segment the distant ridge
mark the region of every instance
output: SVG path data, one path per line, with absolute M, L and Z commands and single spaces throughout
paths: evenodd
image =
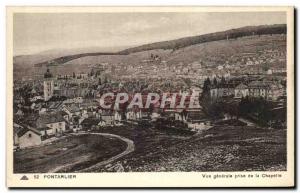
M 215 41 L 230 39 L 235 39 L 240 37 L 256 35 L 263 35 L 282 34 L 286 34 L 287 29 L 286 24 L 276 24 L 272 25 L 248 26 L 224 31 L 195 36 L 188 37 L 167 41 L 158 42 L 139 46 L 123 50 L 119 52 L 112 52 L 104 53 L 106 52 L 89 53 L 85 53 L 65 56 L 53 59 L 53 60 L 43 62 L 35 64 L 35 67 L 40 67 L 46 65 L 56 65 L 65 63 L 69 61 L 83 57 L 89 56 L 110 55 L 127 55 L 133 53 L 152 50 L 157 49 L 171 49 L 175 50 L 197 44 Z
M 54 59 L 49 61 L 38 63 L 33 66 L 37 67 L 41 67 L 45 65 L 51 66 L 52 65 L 62 64 L 72 60 L 77 59 L 82 57 L 91 56 L 108 55 L 123 55 L 119 53 L 107 52 L 97 52 L 95 53 L 90 53 L 76 54 L 72 55 L 64 56 L 57 58 Z
M 286 24 L 274 24 L 276 25 L 271 25 L 251 26 L 243 27 L 220 32 L 211 33 L 202 35 L 195 36 L 182 38 L 174 40 L 159 42 L 144 45 L 132 48 L 126 49 L 118 53 L 127 54 L 143 51 L 157 49 L 177 49 L 185 47 L 192 45 L 214 41 L 224 40 L 228 39 L 232 39 L 240 37 L 255 35 L 280 34 L 286 34 Z

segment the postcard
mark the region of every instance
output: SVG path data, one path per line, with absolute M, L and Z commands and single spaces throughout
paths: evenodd
M 7 186 L 11 188 L 24 187 L 108 187 L 112 188 L 126 187 L 294 187 L 295 164 L 294 141 L 294 7 L 199 7 L 195 6 L 163 7 L 62 7 L 9 6 L 7 10 L 7 89 L 6 110 Z

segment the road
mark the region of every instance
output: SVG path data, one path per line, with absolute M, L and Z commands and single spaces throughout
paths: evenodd
M 118 135 L 107 133 L 77 133 L 71 135 L 99 135 L 108 137 L 112 137 L 117 138 L 127 143 L 127 148 L 121 153 L 108 159 L 104 161 L 102 161 L 94 165 L 84 169 L 76 171 L 74 172 L 83 172 L 92 171 L 97 168 L 101 166 L 106 165 L 128 154 L 134 151 L 135 148 L 134 143 L 133 141 L 129 139 Z M 71 163 L 69 164 L 63 165 L 50 170 L 49 173 L 55 173 L 70 167 L 73 165 L 78 164 L 76 163 Z
M 247 124 L 247 126 L 258 126 L 253 122 L 244 118 L 239 117 L 239 120 Z

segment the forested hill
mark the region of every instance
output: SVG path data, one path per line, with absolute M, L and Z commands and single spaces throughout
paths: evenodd
M 123 50 L 124 51 L 118 52 L 121 54 L 128 54 L 143 51 L 158 49 L 177 49 L 185 47 L 192 45 L 208 42 L 229 39 L 234 39 L 239 37 L 255 35 L 286 34 L 286 24 L 276 24 L 274 25 L 249 26 L 220 32 L 206 34 L 197 36 L 187 37 L 169 41 L 158 42 L 149 44 L 147 44 Z
M 203 35 L 187 37 L 174 40 L 158 42 L 139 46 L 123 50 L 119 52 L 115 52 L 105 53 L 101 52 L 95 53 L 86 53 L 71 55 L 64 56 L 47 61 L 41 62 L 33 65 L 36 67 L 39 67 L 47 65 L 56 65 L 63 64 L 69 61 L 80 58 L 88 56 L 113 55 L 126 55 L 138 52 L 159 49 L 171 49 L 175 50 L 193 45 L 198 44 L 215 41 L 230 39 L 234 39 L 246 36 L 259 35 L 286 34 L 286 24 L 276 24 L 274 25 L 250 26 L 219 32 L 206 34 Z

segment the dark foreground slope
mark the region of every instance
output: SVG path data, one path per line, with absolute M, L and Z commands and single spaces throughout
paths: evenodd
M 150 136 L 143 139 L 144 143 L 140 143 L 138 138 L 133 137 L 131 138 L 136 143 L 136 147 L 139 152 L 134 152 L 124 157 L 116 163 L 112 164 L 111 169 L 114 165 L 122 165 L 125 171 L 143 172 L 150 171 L 223 171 L 282 171 L 286 170 L 286 130 L 267 129 L 251 126 L 216 126 L 200 134 L 195 135 L 189 138 L 174 140 L 170 141 L 174 136 L 168 138 L 169 142 L 165 143 L 165 139 L 159 141 L 160 137 L 156 137 L 156 143 L 151 145 L 147 141 L 154 141 Z M 114 171 L 106 169 L 108 167 L 102 167 L 96 171 Z M 125 134 L 125 130 L 114 130 L 118 134 Z M 138 131 L 140 128 L 136 128 Z

